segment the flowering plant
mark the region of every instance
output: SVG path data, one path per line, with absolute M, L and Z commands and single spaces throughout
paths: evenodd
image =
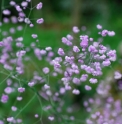
M 110 31 L 103 29 L 101 25 L 97 25 L 98 33 L 100 37 L 97 42 L 91 37 L 80 33 L 80 29 L 75 25 L 72 30 L 73 34 L 69 34 L 65 37 L 62 37 L 62 43 L 67 46 L 63 48 L 59 47 L 56 53 L 55 53 L 52 47 L 48 46 L 44 48 L 40 47 L 40 42 L 39 35 L 34 32 L 31 34 L 31 38 L 35 42 L 31 42 L 29 46 L 25 46 L 25 39 L 27 26 L 32 31 L 35 25 L 39 25 L 45 23 L 43 18 L 36 19 L 35 23 L 30 19 L 31 11 L 34 9 L 41 10 L 44 3 L 40 2 L 35 6 L 33 8 L 31 0 L 27 0 L 22 2 L 21 1 L 21 6 L 14 1 L 10 1 L 10 6 L 13 6 L 18 13 L 18 17 L 14 16 L 13 15 L 10 19 L 6 17 L 12 13 L 9 9 L 4 9 L 2 12 L 5 17 L 0 23 L 1 35 L 0 47 L 1 47 L 0 63 L 1 69 L 0 74 L 3 79 L 0 84 L 1 85 L 0 104 L 3 106 L 4 112 L 0 114 L 0 124 L 4 124 L 7 122 L 11 124 L 22 123 L 42 123 L 42 124 L 54 122 L 55 123 L 59 122 L 63 124 L 70 123 L 80 123 L 95 124 L 93 123 L 102 124 L 120 124 L 121 116 L 120 107 L 121 109 L 120 101 L 115 101 L 109 94 L 110 86 L 104 88 L 103 83 L 100 83 L 99 77 L 103 75 L 103 69 L 110 66 L 112 62 L 116 61 L 116 50 L 112 50 L 108 47 L 104 46 L 103 44 L 104 37 L 109 36 L 111 37 L 115 35 L 115 31 Z M 106 98 L 109 103 L 104 106 L 102 111 L 98 109 L 93 112 L 90 117 L 86 118 L 86 120 L 81 120 L 76 117 L 74 113 L 78 113 L 78 110 L 81 110 L 82 106 L 68 101 L 82 95 L 82 90 L 89 92 L 91 91 L 94 84 L 98 84 L 97 93 L 99 97 L 91 98 L 87 101 L 82 102 L 84 106 L 88 112 L 92 112 L 92 108 L 89 107 L 89 104 L 94 104 L 100 107 L 102 98 L 100 100 L 101 93 L 107 93 Z M 2 26 L 9 23 L 16 24 L 20 23 L 21 25 L 17 25 L 17 29 L 12 27 L 6 31 L 2 30 Z M 115 79 L 121 78 L 121 74 L 117 71 L 115 74 Z M 23 10 L 29 8 L 30 10 L 28 17 Z M 79 38 L 77 39 L 74 34 L 79 34 Z M 18 37 L 15 34 L 16 32 L 20 32 Z M 25 110 L 30 106 L 30 107 L 26 112 Z M 102 92 L 103 89 L 106 92 Z M 28 8 L 29 5 L 32 7 Z M 103 88 L 101 91 L 101 87 Z

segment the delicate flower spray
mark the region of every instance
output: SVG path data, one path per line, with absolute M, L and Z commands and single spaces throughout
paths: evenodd
M 104 37 L 109 36 L 111 37 L 115 35 L 115 31 L 110 31 L 103 29 L 101 25 L 97 25 L 98 32 L 101 39 L 97 41 L 87 35 L 83 35 L 80 33 L 80 29 L 76 26 L 73 27 L 73 33 L 80 34 L 77 40 L 73 35 L 69 34 L 62 38 L 62 43 L 67 46 L 63 48 L 58 48 L 57 53 L 54 52 L 52 47 L 48 46 L 44 47 L 40 47 L 39 43 L 40 43 L 39 35 L 34 32 L 29 36 L 33 41 L 27 47 L 25 44 L 26 29 L 33 30 L 35 25 L 39 25 L 45 23 L 43 18 L 36 19 L 35 23 L 29 18 L 33 9 L 41 10 L 43 5 L 42 2 L 33 7 L 31 0 L 26 0 L 19 4 L 15 1 L 11 0 L 9 4 L 18 12 L 18 17 L 14 16 L 13 15 L 10 19 L 6 17 L 12 13 L 9 9 L 5 9 L 2 11 L 4 16 L 3 22 L 4 23 L 0 22 L 1 37 L 0 35 L 0 65 L 1 69 L 0 73 L 0 77 L 7 77 L 2 81 L 0 82 L 1 88 L 1 95 L 0 93 L 1 104 L 4 110 L 3 114 L 0 114 L 0 124 L 4 124 L 8 122 L 10 124 L 25 123 L 34 124 L 39 123 L 44 124 L 49 123 L 74 124 L 80 123 L 95 124 L 93 123 L 102 124 L 122 124 L 120 120 L 121 116 L 122 116 L 120 110 L 122 110 L 120 101 L 114 101 L 112 97 L 107 97 L 107 103 L 102 111 L 98 110 L 91 114 L 91 119 L 90 117 L 85 120 L 81 120 L 74 115 L 78 112 L 77 108 L 74 103 L 68 101 L 68 99 L 82 95 L 82 89 L 89 93 L 92 89 L 92 86 L 98 83 L 97 95 L 98 94 L 102 93 L 101 87 L 103 87 L 103 82 L 101 83 L 98 78 L 103 75 L 103 68 L 110 66 L 112 62 L 116 61 L 116 50 L 112 50 L 102 44 Z M 83 103 L 87 111 L 91 112 L 92 108 L 89 107 L 89 104 L 94 104 L 99 106 L 102 99 L 99 98 L 97 99 L 92 98 L 88 101 L 84 101 Z M 2 26 L 10 23 L 15 24 L 21 24 L 15 28 L 16 27 L 11 27 L 6 31 L 2 30 Z M 115 79 L 122 77 L 117 71 L 115 74 Z M 27 16 L 24 12 L 24 10 L 29 8 L 30 12 Z M 19 32 L 19 36 L 15 36 L 16 32 Z M 110 88 L 109 85 L 107 90 L 103 89 L 107 92 Z M 6 110 L 4 105 L 8 105 Z M 114 102 L 111 104 L 112 100 Z M 29 123 L 27 118 L 29 118 Z M 23 27 L 23 23 L 25 24 Z M 84 89 L 78 88 L 80 87 Z

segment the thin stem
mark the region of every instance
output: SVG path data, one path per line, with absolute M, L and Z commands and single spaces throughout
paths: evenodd
M 37 91 L 36 94 L 36 95 L 40 104 L 41 109 L 43 106 L 42 105 L 42 101 L 41 103 L 40 97 Z M 42 124 L 43 124 L 42 118 L 43 114 L 43 108 L 41 111 L 41 120 L 40 120 Z
M 6 81 L 11 75 L 10 73 L 1 83 L 0 81 L 0 85 Z
M 1 9 L 0 18 L 0 22 L 2 22 L 2 9 L 4 4 L 4 0 L 1 0 Z M 1 28 L 0 27 L 0 38 L 2 35 L 1 31 L 2 32 Z
M 15 119 L 19 116 L 22 111 L 32 102 L 36 95 L 36 93 L 29 101 L 19 112 L 15 117 Z M 10 122 L 9 124 L 11 124 Z

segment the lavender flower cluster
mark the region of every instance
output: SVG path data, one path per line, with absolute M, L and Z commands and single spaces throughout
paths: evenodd
M 4 124 L 7 122 L 11 124 L 24 123 L 28 115 L 25 117 L 23 117 L 23 112 L 31 103 L 35 101 L 37 109 L 33 110 L 32 109 L 27 113 L 31 113 L 29 116 L 35 119 L 37 121 L 34 123 L 49 123 L 50 121 L 64 123 L 70 123 L 103 124 L 122 124 L 121 118 L 122 118 L 121 100 L 116 100 L 111 96 L 110 91 L 111 87 L 104 82 L 100 82 L 98 78 L 103 75 L 103 69 L 110 66 L 112 62 L 116 61 L 116 50 L 112 50 L 102 44 L 104 37 L 109 36 L 111 37 L 115 35 L 115 31 L 110 31 L 102 28 L 102 26 L 98 24 L 97 27 L 98 33 L 100 37 L 96 42 L 94 38 L 84 35 L 80 35 L 80 29 L 75 25 L 72 30 L 73 34 L 69 34 L 65 37 L 62 37 L 62 43 L 65 45 L 64 48 L 58 48 L 57 53 L 55 53 L 52 47 L 48 46 L 44 48 L 38 46 L 40 40 L 37 33 L 32 33 L 30 37 L 32 38 L 34 42 L 31 42 L 29 46 L 25 46 L 26 27 L 30 28 L 30 30 L 33 30 L 34 26 L 44 23 L 44 19 L 42 18 L 36 19 L 36 23 L 33 23 L 30 18 L 31 11 L 34 9 L 41 10 L 43 5 L 42 2 L 38 3 L 36 6 L 32 7 L 32 1 L 30 0 L 23 1 L 20 5 L 15 2 L 17 1 L 10 0 L 10 6 L 14 7 L 18 13 L 18 17 L 14 16 L 8 18 L 6 17 L 12 13 L 9 9 L 4 9 L 2 12 L 5 17 L 3 18 L 3 22 L 0 22 L 1 37 L 0 46 L 0 65 L 1 69 L 0 73 L 1 77 L 7 77 L 2 81 L 0 83 L 1 87 L 3 84 L 5 88 L 1 88 L 0 101 L 2 105 L 9 104 L 9 108 L 6 115 L 0 115 L 0 124 Z M 67 106 L 68 102 L 68 98 L 72 98 L 81 94 L 81 89 L 77 88 L 82 86 L 86 92 L 90 92 L 92 90 L 92 86 L 98 82 L 97 93 L 97 97 L 90 98 L 84 101 L 84 107 L 88 113 L 93 112 L 85 121 L 79 120 L 73 114 L 76 108 L 71 106 L 71 104 Z M 13 27 L 6 31 L 2 30 L 2 26 L 9 24 L 21 24 L 15 28 Z M 122 75 L 118 72 L 115 72 L 114 79 L 120 79 Z M 23 11 L 28 8 L 29 5 L 31 5 L 30 12 L 28 16 Z M 30 90 L 32 93 L 32 95 L 28 101 L 24 100 L 29 96 Z M 45 119 L 43 119 L 43 113 L 47 113 L 48 117 Z M 12 94 L 16 94 L 14 96 L 15 102 L 12 102 Z M 15 36 L 15 32 L 19 32 L 20 36 Z M 79 34 L 79 38 L 77 40 L 75 34 Z M 103 99 L 106 100 L 106 104 L 103 103 Z M 98 108 L 94 111 L 91 110 L 96 107 Z M 24 106 L 20 104 L 24 102 Z M 29 54 L 33 54 L 33 57 Z M 102 109 L 99 108 L 102 106 Z
M 121 98 L 116 98 L 111 91 L 113 90 L 111 83 L 113 81 L 115 81 L 122 78 L 122 74 L 119 72 L 115 72 L 114 75 L 114 77 L 110 76 L 105 79 L 100 81 L 100 83 L 97 88 L 97 93 L 96 97 L 92 98 L 88 98 L 85 102 L 84 100 L 84 106 L 86 109 L 86 111 L 91 113 L 90 117 L 86 119 L 86 124 L 95 124 L 93 123 L 100 124 L 121 124 L 122 122 L 121 120 L 122 116 L 122 107 Z M 93 109 L 94 108 L 96 109 Z

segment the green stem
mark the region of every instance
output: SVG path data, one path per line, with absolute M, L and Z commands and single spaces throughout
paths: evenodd
M 24 109 L 32 102 L 36 95 L 36 93 L 29 101 L 19 112 L 15 117 L 16 119 Z M 9 124 L 11 124 L 10 122 Z

